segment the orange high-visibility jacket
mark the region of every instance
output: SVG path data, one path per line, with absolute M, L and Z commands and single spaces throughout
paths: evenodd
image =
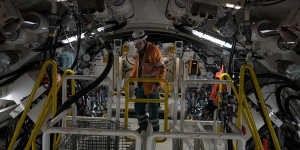
M 142 76 L 139 78 L 154 78 L 165 79 L 166 71 L 166 67 L 163 61 L 163 57 L 162 57 L 160 49 L 154 45 L 148 42 L 146 44 L 146 49 L 143 58 L 142 64 L 140 64 L 139 63 L 139 55 L 137 52 L 136 56 L 135 63 L 131 73 L 130 74 L 130 78 L 138 78 L 138 69 L 140 65 L 141 65 L 142 69 Z M 154 83 L 143 83 L 144 89 L 144 94 L 152 94 L 152 87 Z M 163 86 L 162 82 L 161 84 L 160 82 L 160 86 Z

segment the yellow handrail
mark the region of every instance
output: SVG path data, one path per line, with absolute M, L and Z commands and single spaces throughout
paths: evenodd
M 16 127 L 16 129 L 12 138 L 9 145 L 8 150 L 12 150 L 17 138 L 18 137 L 22 126 L 29 110 L 36 93 L 38 89 L 46 71 L 47 67 L 50 65 L 52 65 L 52 85 L 48 96 L 46 102 L 44 106 L 48 105 L 50 97 L 55 92 L 56 92 L 57 71 L 57 67 L 56 62 L 52 60 L 47 60 L 43 65 L 41 70 L 39 74 L 36 82 L 32 91 L 25 107 L 20 119 Z M 28 150 L 30 146 L 27 146 L 32 144 L 33 137 L 31 135 L 30 139 L 31 139 L 29 144 L 26 145 L 27 149 Z M 38 124 L 34 127 L 36 128 L 36 127 Z M 42 110 L 45 111 L 47 110 Z
M 263 149 L 263 146 L 259 137 L 259 135 L 255 125 L 254 121 L 250 121 L 251 119 L 254 120 L 253 119 L 250 108 L 249 107 L 247 101 L 246 102 L 241 99 L 240 92 L 241 94 L 240 90 L 238 94 L 237 89 L 233 83 L 233 82 L 229 74 L 225 73 L 221 75 L 220 80 L 224 80 L 225 77 L 230 81 L 231 87 L 237 100 L 238 104 L 238 111 L 237 122 L 237 126 L 240 130 L 242 127 L 242 115 L 243 115 L 249 129 L 257 147 L 260 147 L 258 148 Z M 223 89 L 222 86 L 224 85 L 220 84 L 219 87 L 219 93 L 221 93 Z M 218 95 L 219 102 L 221 100 L 220 95 Z M 248 106 L 243 109 L 243 105 Z M 236 146 L 235 144 L 235 148 L 236 150 Z
M 240 70 L 240 71 L 239 94 L 237 91 L 236 87 L 235 87 L 229 74 L 225 73 L 221 75 L 220 80 L 224 80 L 225 77 L 229 80 L 234 93 L 238 102 L 238 112 L 237 125 L 241 130 L 242 120 L 242 116 L 241 118 L 242 114 L 244 118 L 250 131 L 252 136 L 255 143 L 256 149 L 263 150 L 263 146 L 257 129 L 249 106 L 247 101 L 245 92 L 244 88 L 245 82 L 245 70 L 249 70 L 257 94 L 260 102 L 267 125 L 271 134 L 272 139 L 276 150 L 280 150 L 280 146 L 275 132 L 268 114 L 267 108 L 266 108 L 262 94 L 256 75 L 253 68 L 249 65 L 243 65 Z M 220 84 L 219 87 L 219 93 L 223 92 L 222 91 L 222 84 Z M 221 99 L 219 94 L 219 96 L 219 102 Z M 235 144 L 235 148 L 236 150 L 236 146 Z
M 65 71 L 61 81 L 60 82 L 58 86 L 56 85 L 57 77 L 57 66 L 54 60 L 47 60 L 43 65 L 36 82 L 23 112 L 21 118 L 18 123 L 13 137 L 8 148 L 8 150 L 12 149 L 17 137 L 18 136 L 23 123 L 26 116 L 30 108 L 32 101 L 35 96 L 36 92 L 49 65 L 52 65 L 52 86 L 48 95 L 46 101 L 42 110 L 40 114 L 29 139 L 26 145 L 25 150 L 27 150 L 31 147 L 33 149 L 35 149 L 35 142 L 34 142 L 39 131 L 41 126 L 42 126 L 49 112 L 52 103 L 52 116 L 53 118 L 57 110 L 57 94 L 62 84 L 62 82 L 66 75 L 70 74 L 74 74 L 74 72 L 70 70 Z M 57 148 L 57 143 L 60 139 L 60 136 L 56 141 L 56 135 L 54 135 L 54 146 L 53 148 Z M 75 82 L 73 79 L 71 83 L 72 85 L 72 94 L 76 93 L 75 92 Z
M 255 89 L 258 97 L 259 103 L 260 101 L 261 108 L 263 112 L 265 120 L 270 132 L 274 145 L 276 150 L 280 150 L 280 147 L 279 142 L 274 129 L 266 106 L 265 103 L 261 90 L 260 86 L 253 68 L 249 65 L 243 65 L 240 70 L 240 92 L 241 96 L 245 103 L 247 101 L 246 99 L 246 95 L 244 90 L 245 76 L 245 72 L 247 69 L 250 73 L 252 80 Z
M 131 78 L 127 80 L 125 86 L 125 128 L 128 128 L 128 104 L 129 102 L 148 103 L 164 103 L 164 108 L 165 106 L 164 113 L 164 131 L 167 132 L 168 130 L 168 101 L 169 89 L 169 85 L 167 81 L 163 79 L 144 78 Z M 131 83 L 132 82 L 144 82 L 159 83 L 161 82 L 165 84 L 164 100 L 158 99 L 130 99 L 129 96 L 129 83 Z M 156 142 L 163 142 L 167 139 L 159 139 L 161 140 L 156 140 Z

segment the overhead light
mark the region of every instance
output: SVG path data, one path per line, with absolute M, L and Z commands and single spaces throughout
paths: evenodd
M 96 29 L 98 30 L 96 31 L 100 32 L 104 31 L 105 28 L 104 27 L 100 27 Z
M 203 33 L 195 30 L 192 30 L 192 33 L 200 38 L 205 39 L 212 42 L 217 44 L 221 46 L 221 47 L 232 48 L 232 45 L 231 44 L 221 40 L 209 35 Z
M 65 43 L 70 43 L 76 41 L 77 41 L 77 36 L 74 36 L 70 37 L 61 41 L 62 43 L 67 44 Z M 96 29 L 98 30 L 96 31 L 100 32 L 104 31 L 105 28 L 104 27 L 100 27 Z M 85 38 L 85 33 L 82 33 L 81 36 L 81 38 Z M 93 32 L 92 31 L 91 35 L 95 35 L 97 33 Z
M 262 30 L 258 32 L 265 33 L 276 32 L 276 30 Z
M 226 2 L 225 7 L 236 9 L 241 9 L 241 6 L 229 3 L 227 3 Z
M 65 2 L 69 0 L 67 0 L 56 0 L 56 2 Z
M 61 41 L 61 42 L 65 44 L 70 43 L 76 41 L 77 41 L 77 36 L 73 36 L 71 37 L 70 37 Z M 86 33 L 82 33 L 81 36 L 81 38 L 85 38 L 85 35 L 84 34 Z
M 24 21 L 22 22 L 28 24 L 33 25 L 37 24 L 37 23 L 29 21 Z

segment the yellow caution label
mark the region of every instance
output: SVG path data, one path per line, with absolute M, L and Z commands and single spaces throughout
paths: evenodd
M 172 44 L 172 46 L 170 46 L 169 51 L 170 54 L 175 54 L 175 48 Z

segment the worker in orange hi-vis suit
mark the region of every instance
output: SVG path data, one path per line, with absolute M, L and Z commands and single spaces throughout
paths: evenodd
M 163 57 L 162 57 L 160 49 L 151 43 L 146 41 L 147 36 L 143 30 L 138 30 L 133 32 L 132 36 L 134 41 L 135 46 L 138 50 L 137 52 L 134 66 L 130 75 L 130 78 L 155 78 L 164 79 L 166 74 L 166 67 L 163 61 Z M 161 83 L 138 83 L 138 86 L 136 90 L 136 98 L 155 99 L 159 99 L 159 88 L 164 85 Z M 139 126 L 138 132 L 140 133 L 146 130 L 148 125 L 148 118 L 145 109 L 146 103 L 135 103 L 135 111 L 137 115 Z M 159 131 L 159 115 L 158 111 L 159 107 L 159 103 L 149 103 L 149 119 L 152 124 L 154 133 L 155 132 Z
M 216 103 L 218 102 L 218 98 L 219 84 L 214 84 L 212 87 L 212 91 L 210 95 L 210 98 Z M 222 67 L 220 71 L 218 72 L 216 72 L 215 78 L 216 80 L 220 79 L 221 75 L 224 73 L 223 64 Z M 221 86 L 223 87 L 222 91 L 226 91 L 227 89 L 226 85 Z

